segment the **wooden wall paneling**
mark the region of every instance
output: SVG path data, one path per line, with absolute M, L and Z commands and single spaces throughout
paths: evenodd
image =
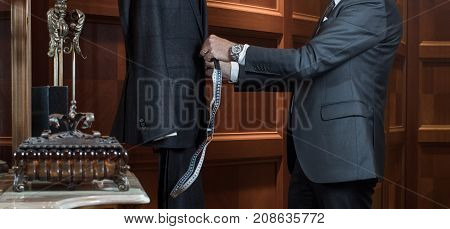
M 6 12 L 10 13 L 11 9 L 11 0 L 3 0 L 1 1 L 0 2 L 0 12 Z
M 285 154 L 283 132 L 283 126 L 284 114 L 283 109 L 286 105 L 286 97 L 280 93 L 234 93 L 231 88 L 229 95 L 225 97 L 224 101 L 228 101 L 219 115 L 226 117 L 230 120 L 238 121 L 238 129 L 222 131 L 220 122 L 218 128 L 219 132 L 216 136 L 216 140 L 210 149 L 209 160 L 213 164 L 226 158 L 218 155 L 223 153 L 228 155 L 236 153 L 231 160 L 220 166 L 212 168 L 208 166 L 205 172 L 205 190 L 216 185 L 208 186 L 208 182 L 215 183 L 211 180 L 217 179 L 217 173 L 228 173 L 236 175 L 241 182 L 236 181 L 228 184 L 235 187 L 234 192 L 228 193 L 228 199 L 235 199 L 243 194 L 249 185 L 256 182 L 266 185 L 253 190 L 248 197 L 257 197 L 266 190 L 271 195 L 265 195 L 266 201 L 255 201 L 251 198 L 246 203 L 242 197 L 237 204 L 238 207 L 250 207 L 279 208 L 286 207 L 287 200 L 286 196 L 287 190 L 286 180 Z M 210 32 L 237 42 L 267 47 L 285 47 L 285 40 L 286 35 L 284 29 L 285 20 L 282 16 L 286 9 L 285 1 L 279 1 L 278 9 L 263 9 L 259 7 L 220 3 L 213 1 L 208 1 Z M 274 178 L 273 180 L 267 179 L 267 175 L 255 176 L 259 174 L 267 174 L 268 168 L 272 168 L 269 172 Z M 247 176 L 243 174 L 254 174 L 253 182 L 248 179 L 241 179 Z M 269 163 L 258 162 L 267 158 L 272 158 Z M 227 106 L 232 107 L 238 111 L 231 113 Z M 249 149 L 244 154 L 238 153 L 241 149 Z M 232 163 L 245 163 L 237 168 Z M 225 205 L 223 207 L 229 208 L 231 206 Z M 206 199 L 211 201 L 212 196 Z M 233 17 L 237 20 L 229 20 Z M 263 120 L 260 124 L 257 120 Z M 215 207 L 221 205 L 209 205 Z
M 416 208 L 418 196 L 416 190 L 417 190 L 418 162 L 417 152 L 418 146 L 417 142 L 418 116 L 418 104 L 419 98 L 418 94 L 419 90 L 419 77 L 418 75 L 420 62 L 418 57 L 419 31 L 419 17 L 411 17 L 411 19 L 406 22 L 408 43 L 407 50 L 408 50 L 407 57 L 408 62 L 407 65 L 407 74 L 408 78 L 407 83 L 407 135 L 406 153 L 407 151 L 406 160 L 406 186 L 407 188 L 405 204 L 405 208 Z M 420 13 L 419 2 L 417 1 L 408 1 L 407 12 L 409 16 L 417 15 Z
M 0 43 L 4 48 L 0 49 L 0 160 L 9 162 L 11 157 L 11 111 L 12 107 L 11 100 L 11 84 L 12 86 L 11 77 L 11 29 L 11 9 L 10 0 L 0 2 Z
M 450 154 L 448 154 L 450 146 L 450 120 L 448 116 L 450 113 L 448 102 L 450 98 L 450 55 L 444 51 L 449 51 L 447 47 L 450 42 L 422 41 L 419 47 L 419 56 L 421 63 L 419 67 L 419 116 L 418 140 L 419 144 L 418 153 L 418 185 L 417 190 L 424 198 L 418 198 L 417 205 L 420 208 L 448 208 L 450 205 L 450 197 L 448 193 L 450 190 L 450 179 L 449 172 Z
M 36 1 L 32 2 L 31 7 L 32 14 L 31 21 L 32 26 L 31 28 L 33 37 L 32 38 L 32 73 L 33 71 L 32 83 L 33 87 L 45 86 L 49 85 L 53 85 L 53 77 L 52 73 L 53 65 L 50 61 L 51 59 L 47 55 L 49 47 L 48 48 L 49 37 L 47 19 L 47 12 L 54 4 L 52 0 L 47 1 L 43 1 L 38 4 Z
M 414 43 L 410 43 L 408 61 L 414 61 L 408 68 L 414 76 L 410 86 L 414 90 L 413 94 L 416 104 L 411 104 L 411 109 L 408 108 L 408 123 L 411 127 L 409 135 L 416 138 L 407 140 L 413 145 L 408 149 L 408 154 L 412 157 L 408 160 L 407 169 L 408 173 L 407 181 L 412 190 L 417 192 L 407 195 L 407 206 L 413 208 L 449 208 L 450 204 L 450 187 L 449 183 L 450 179 L 449 172 L 450 155 L 448 154 L 450 146 L 449 110 L 448 101 L 450 97 L 450 56 L 449 52 L 450 34 L 447 30 L 441 29 L 447 26 L 446 22 L 450 20 L 448 13 L 450 6 L 447 1 L 441 0 L 431 1 L 411 1 L 409 9 L 413 13 L 428 12 L 425 14 L 421 14 L 420 18 L 409 23 L 410 27 L 408 33 L 409 39 L 414 39 Z
M 293 24 L 291 30 L 293 35 L 297 41 L 303 44 L 310 39 L 313 34 L 313 31 L 329 1 L 325 0 L 314 1 L 304 0 L 293 0 L 292 7 L 292 14 Z
M 9 4 L 0 1 L 0 43 L 4 48 L 0 49 L 0 138 L 11 137 L 11 71 L 11 22 L 10 17 L 11 13 Z

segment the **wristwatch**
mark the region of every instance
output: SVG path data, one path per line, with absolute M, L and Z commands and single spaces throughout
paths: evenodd
M 239 56 L 242 51 L 243 51 L 244 47 L 244 45 L 240 44 L 237 44 L 233 45 L 230 49 L 230 54 L 231 60 L 235 62 L 239 62 Z

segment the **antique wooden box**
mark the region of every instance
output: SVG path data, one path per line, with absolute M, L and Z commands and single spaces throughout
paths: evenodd
M 20 144 L 13 156 L 13 169 L 15 177 L 13 184 L 14 191 L 21 192 L 25 190 L 25 185 L 34 183 L 45 184 L 52 186 L 59 184 L 64 185 L 70 190 L 75 189 L 77 185 L 106 180 L 112 180 L 117 186 L 118 190 L 126 192 L 129 188 L 129 183 L 126 174 L 129 169 L 127 152 L 115 138 L 102 136 L 99 131 L 93 131 L 92 134 L 87 134 L 78 130 L 78 125 L 82 129 L 90 129 L 95 119 L 93 113 L 80 113 L 76 112 L 76 101 L 73 99 L 70 111 L 67 115 L 57 114 L 50 115 L 48 119 L 48 130 L 42 132 L 41 137 L 33 137 L 29 138 Z
M 13 155 L 15 179 L 13 185 L 14 191 L 19 192 L 24 191 L 26 183 L 38 183 L 59 184 L 66 185 L 69 190 L 75 189 L 77 185 L 84 183 L 91 183 L 95 181 L 110 180 L 114 181 L 120 191 L 126 191 L 130 188 L 126 174 L 129 169 L 127 164 L 128 158 L 127 152 L 115 138 L 111 137 L 102 137 L 99 132 L 95 132 L 91 135 L 75 130 L 52 134 L 48 132 L 44 132 L 41 137 L 33 137 L 26 140 L 21 144 Z

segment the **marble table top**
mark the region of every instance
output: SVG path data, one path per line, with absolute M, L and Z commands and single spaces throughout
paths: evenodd
M 144 204 L 150 203 L 150 199 L 144 190 L 139 181 L 133 173 L 128 172 L 127 176 L 130 183 L 130 187 L 129 191 L 121 192 L 116 188 L 112 181 L 96 182 L 91 185 L 78 186 L 75 191 L 69 191 L 62 187 L 58 187 L 54 185 L 42 184 L 35 184 L 26 186 L 24 192 L 18 193 L 12 191 L 13 174 L 0 174 L 0 209 L 49 209 L 60 208 L 64 209 L 86 207 L 102 205 L 116 205 L 123 204 L 127 205 Z

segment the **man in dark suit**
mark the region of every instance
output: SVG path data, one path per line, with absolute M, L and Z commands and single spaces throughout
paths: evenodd
M 402 22 L 394 0 L 332 0 L 318 24 L 313 39 L 300 49 L 273 49 L 236 44 L 215 36 L 210 36 L 204 44 L 201 52 L 208 67 L 207 75 L 211 74 L 212 65 L 210 61 L 214 58 L 220 60 L 225 76 L 236 85 L 238 90 L 257 89 L 272 90 L 273 88 L 287 90 L 294 87 L 288 131 L 288 141 L 289 167 L 292 174 L 289 191 L 289 208 L 370 208 L 372 201 L 371 197 L 378 178 L 382 177 L 384 164 L 384 109 L 388 77 L 402 33 Z M 278 85 L 271 89 L 269 85 Z
M 120 15 L 125 38 L 127 57 L 127 77 L 125 82 L 121 100 L 112 132 L 112 136 L 117 137 L 120 141 L 133 145 L 145 144 L 154 147 L 160 156 L 159 171 L 158 202 L 159 208 L 204 208 L 203 192 L 200 178 L 184 193 L 174 199 L 169 196 L 171 190 L 179 179 L 187 170 L 191 157 L 194 153 L 204 127 L 206 114 L 204 95 L 204 86 L 201 82 L 204 77 L 204 65 L 203 60 L 198 54 L 207 35 L 207 10 L 205 0 L 119 0 Z

